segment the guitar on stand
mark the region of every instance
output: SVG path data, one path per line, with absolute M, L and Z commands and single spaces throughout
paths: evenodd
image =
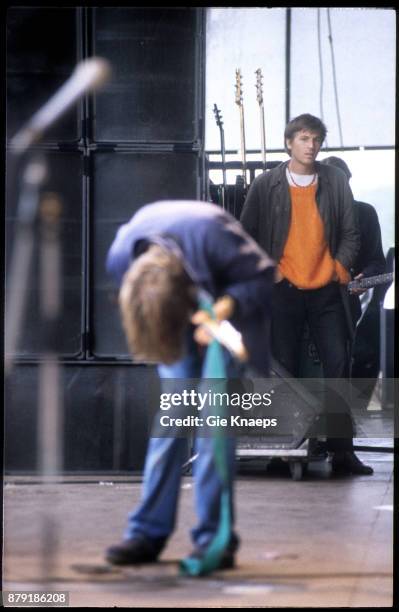
M 261 151 L 262 163 L 263 171 L 266 171 L 266 141 L 265 120 L 264 111 L 263 90 L 263 86 L 262 82 L 263 78 L 262 72 L 259 67 L 255 72 L 256 76 L 256 80 L 257 100 L 259 105 L 260 115 L 260 122 L 261 144 Z
M 242 75 L 240 69 L 236 69 L 235 101 L 239 108 L 240 114 L 240 130 L 241 148 L 242 170 L 242 176 L 237 176 L 236 180 L 234 198 L 234 208 L 233 213 L 236 218 L 239 219 L 246 195 L 247 191 L 247 171 L 246 156 L 245 133 L 244 111 L 242 89 Z
M 223 181 L 222 185 L 218 185 L 218 201 L 223 209 L 228 209 L 227 192 L 226 167 L 226 159 L 225 144 L 223 123 L 221 114 L 216 104 L 214 104 L 213 110 L 218 128 L 220 133 L 221 154 L 222 160 L 222 169 Z

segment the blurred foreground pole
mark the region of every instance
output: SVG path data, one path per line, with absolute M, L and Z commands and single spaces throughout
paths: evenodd
M 18 342 L 21 331 L 26 303 L 27 290 L 29 285 L 29 275 L 33 254 L 40 188 L 47 177 L 47 169 L 44 157 L 38 154 L 28 161 L 23 173 L 17 211 L 18 211 L 15 229 L 16 235 L 9 270 L 7 274 L 7 281 L 5 328 L 5 371 L 6 377 L 10 372 L 18 347 Z
M 58 337 L 61 319 L 62 272 L 61 268 L 60 223 L 62 208 L 59 196 L 54 193 L 45 193 L 42 197 L 39 210 L 40 224 L 40 285 L 42 328 L 42 337 L 44 345 L 43 355 L 39 370 L 38 431 L 39 470 L 45 485 L 54 488 L 57 483 L 57 479 L 63 468 L 63 436 L 62 373 L 58 363 L 57 352 Z M 51 496 L 45 496 L 52 502 L 43 505 L 42 513 L 41 568 L 43 581 L 49 580 L 56 575 L 58 554 L 59 532 L 57 517 L 57 495 L 50 489 Z
M 38 217 L 40 220 L 40 257 L 41 337 L 43 346 L 39 371 L 38 438 L 39 470 L 44 482 L 54 488 L 63 466 L 63 412 L 61 400 L 62 392 L 61 375 L 57 357 L 58 337 L 61 321 L 61 278 L 60 220 L 62 207 L 59 195 L 52 193 L 40 195 L 47 173 L 45 158 L 37 154 L 31 155 L 30 151 L 33 145 L 39 142 L 45 132 L 70 108 L 85 95 L 102 87 L 111 76 L 111 66 L 105 58 L 91 57 L 80 62 L 70 77 L 42 108 L 38 110 L 10 141 L 11 162 L 7 168 L 8 176 L 16 175 L 17 161 L 25 164 L 16 216 L 16 232 L 8 277 L 10 281 L 7 286 L 6 307 L 5 372 L 8 378 L 17 352 L 26 303 L 27 291 Z M 57 495 L 43 496 L 46 500 L 42 514 L 42 576 L 46 582 L 53 577 L 56 569 L 59 535 L 59 527 L 56 520 L 57 511 L 56 502 Z
M 5 375 L 9 375 L 18 346 L 18 340 L 24 312 L 30 265 L 32 257 L 39 195 L 39 191 L 46 177 L 46 164 L 43 156 L 36 154 L 30 158 L 29 153 L 32 146 L 40 140 L 44 133 L 68 111 L 84 95 L 103 86 L 111 76 L 111 65 L 106 59 L 98 57 L 90 57 L 78 63 L 70 77 L 59 89 L 30 119 L 9 141 L 10 159 L 7 169 L 8 177 L 16 175 L 16 163 L 27 158 L 16 215 L 16 236 L 8 276 L 10 283 L 7 287 L 6 310 Z

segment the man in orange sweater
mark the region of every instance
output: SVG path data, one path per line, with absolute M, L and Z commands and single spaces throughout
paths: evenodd
M 342 172 L 333 167 L 320 164 L 316 159 L 328 130 L 319 118 L 304 113 L 287 123 L 284 135 L 286 148 L 291 160 L 255 178 L 247 195 L 241 218 L 244 228 L 278 264 L 273 300 L 272 327 L 272 353 L 293 377 L 299 376 L 300 347 L 304 326 L 307 321 L 318 351 L 326 378 L 347 378 L 349 374 L 348 326 L 339 285 L 348 284 L 359 249 L 359 234 L 355 217 L 352 194 L 348 182 Z M 372 468 L 363 464 L 353 452 L 353 425 L 349 409 L 344 401 L 333 420 L 329 416 L 327 446 L 332 456 L 333 472 L 359 474 L 373 474 Z M 331 412 L 333 399 L 326 411 Z

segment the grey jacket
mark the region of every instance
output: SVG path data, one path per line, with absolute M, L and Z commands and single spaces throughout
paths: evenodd
M 241 223 L 246 230 L 275 261 L 279 261 L 283 253 L 289 231 L 291 218 L 291 203 L 288 182 L 286 176 L 287 161 L 272 170 L 257 177 L 253 182 L 246 198 L 241 217 Z M 316 162 L 316 168 L 318 175 L 318 185 L 316 195 L 316 199 L 321 218 L 324 224 L 325 235 L 332 257 L 337 260 L 349 271 L 353 268 L 360 246 L 360 237 L 356 219 L 352 193 L 345 175 L 340 169 Z

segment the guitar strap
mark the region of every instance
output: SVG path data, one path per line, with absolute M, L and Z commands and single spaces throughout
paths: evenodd
M 219 567 L 224 552 L 230 541 L 232 525 L 230 493 L 229 488 L 229 477 L 227 461 L 227 448 L 226 437 L 222 429 L 216 426 L 212 429 L 213 447 L 213 456 L 216 470 L 222 485 L 220 504 L 219 524 L 215 535 L 202 558 L 188 557 L 180 561 L 180 571 L 183 575 L 198 576 L 208 574 Z M 224 397 L 227 389 L 225 364 L 222 347 L 215 339 L 208 347 L 205 359 L 203 375 L 208 384 L 211 378 L 216 391 Z M 203 298 L 200 301 L 199 307 L 213 316 L 212 302 Z M 219 414 L 223 419 L 227 408 L 222 404 L 219 408 Z

